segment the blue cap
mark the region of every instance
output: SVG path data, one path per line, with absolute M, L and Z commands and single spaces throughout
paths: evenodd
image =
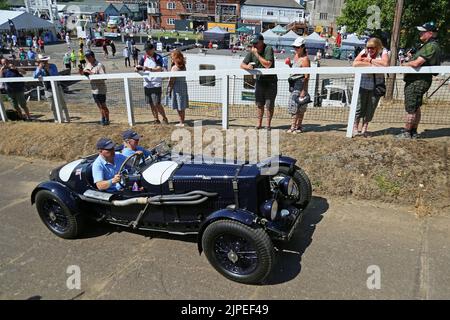
M 110 139 L 108 138 L 101 138 L 97 141 L 96 145 L 97 149 L 107 150 L 112 149 L 114 148 L 116 144 Z
M 261 34 L 255 34 L 255 35 L 251 37 L 251 43 L 254 44 L 255 44 L 262 40 L 262 41 L 264 40 L 264 36 Z
M 126 140 L 130 139 L 139 140 L 141 137 L 137 132 L 130 129 L 125 131 L 122 134 L 123 139 Z

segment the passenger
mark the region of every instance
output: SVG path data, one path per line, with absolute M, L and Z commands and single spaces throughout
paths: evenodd
M 141 137 L 137 132 L 130 129 L 123 132 L 122 135 L 124 142 L 124 149 L 122 150 L 122 154 L 127 157 L 128 157 L 136 153 L 140 153 L 144 155 L 144 159 L 151 155 L 151 152 L 147 150 L 141 146 L 138 145 Z
M 255 100 L 257 108 L 257 116 L 258 120 L 256 129 L 262 129 L 262 121 L 264 114 L 264 107 L 266 107 L 268 112 L 267 121 L 267 129 L 270 130 L 271 126 L 271 122 L 274 112 L 275 100 L 277 93 L 277 83 L 278 79 L 276 75 L 258 75 L 256 80 L 255 89 Z M 275 67 L 274 53 L 272 47 L 265 44 L 263 35 L 257 34 L 251 39 L 252 46 L 251 50 L 244 59 L 240 67 L 245 70 L 252 70 L 258 68 L 263 68 L 267 69 Z
M 99 155 L 93 163 L 92 168 L 93 181 L 98 189 L 103 191 L 112 192 L 117 191 L 121 189 L 119 182 L 121 178 L 119 171 L 122 164 L 125 162 L 126 158 L 123 154 L 115 153 L 115 143 L 111 139 L 105 138 L 101 138 L 97 141 L 96 145 Z
M 303 132 L 302 122 L 307 108 L 307 104 L 311 101 L 310 97 L 307 91 L 308 90 L 309 74 L 294 75 L 289 78 L 291 97 L 290 95 L 289 111 L 292 115 L 291 128 L 286 132 L 295 134 Z M 288 59 L 289 65 L 299 68 L 310 67 L 310 61 L 307 54 L 306 47 L 306 41 L 302 36 L 294 40 L 293 47 L 295 51 L 294 64 L 292 65 Z
M 417 130 L 421 117 L 421 107 L 423 103 L 423 97 L 430 87 L 432 83 L 432 74 L 404 74 L 405 89 L 404 87 L 405 100 L 406 122 L 404 132 L 396 136 L 398 139 L 415 139 L 420 138 Z M 410 61 L 401 65 L 416 68 L 423 66 L 436 66 L 441 64 L 441 49 L 437 40 L 437 26 L 432 22 L 430 22 L 416 28 L 420 31 L 420 40 L 423 44 L 412 57 Z
M 363 74 L 361 80 L 361 84 L 357 103 L 356 116 L 353 129 L 353 136 L 361 135 L 368 138 L 368 124 L 372 120 L 380 99 L 384 95 L 386 88 L 384 74 Z M 366 49 L 362 50 L 356 58 L 353 64 L 354 67 L 387 67 L 389 64 L 389 57 L 387 49 L 384 48 L 380 39 L 374 37 L 369 39 L 367 43 Z M 384 92 L 379 91 L 380 86 L 384 88 Z M 362 124 L 361 131 L 359 126 L 362 119 Z

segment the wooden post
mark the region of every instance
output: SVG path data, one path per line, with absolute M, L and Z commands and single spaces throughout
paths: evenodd
M 393 29 L 390 43 L 391 47 L 390 62 L 390 66 L 396 66 L 398 53 L 398 47 L 400 35 L 400 28 L 402 13 L 403 12 L 404 0 L 397 0 L 396 5 L 394 21 Z M 393 100 L 393 95 L 396 78 L 396 74 L 390 74 L 387 80 L 387 84 L 386 100 Z

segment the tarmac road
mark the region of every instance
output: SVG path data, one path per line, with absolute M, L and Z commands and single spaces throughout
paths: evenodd
M 65 240 L 57 238 L 41 223 L 34 206 L 30 206 L 30 193 L 36 185 L 47 178 L 49 172 L 57 163 L 0 156 L 0 299 L 290 299 L 450 299 L 450 274 L 448 270 L 450 259 L 450 216 L 446 215 L 417 219 L 407 208 L 378 203 L 347 200 L 332 200 L 316 196 L 307 210 L 307 214 L 292 240 L 277 253 L 277 263 L 266 284 L 260 286 L 242 285 L 225 279 L 211 267 L 204 255 L 199 256 L 195 239 L 157 234 L 140 234 L 105 226 L 93 226 L 82 240 Z M 67 273 L 68 266 L 79 266 L 81 273 L 81 289 L 67 288 L 67 280 L 73 273 Z M 369 289 L 366 282 L 377 285 L 375 277 L 379 272 L 380 289 Z

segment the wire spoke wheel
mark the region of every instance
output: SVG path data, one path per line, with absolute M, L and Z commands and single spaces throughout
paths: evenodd
M 202 236 L 202 246 L 208 260 L 217 271 L 229 279 L 242 283 L 255 284 L 260 283 L 267 277 L 271 270 L 274 260 L 274 251 L 272 242 L 266 232 L 260 228 L 253 228 L 236 221 L 226 220 L 219 220 L 210 224 L 205 230 Z
M 75 238 L 82 232 L 83 226 L 83 220 L 80 214 L 71 211 L 64 202 L 54 193 L 48 190 L 40 190 L 36 195 L 36 207 L 41 219 L 48 229 L 59 237 L 69 239 Z

